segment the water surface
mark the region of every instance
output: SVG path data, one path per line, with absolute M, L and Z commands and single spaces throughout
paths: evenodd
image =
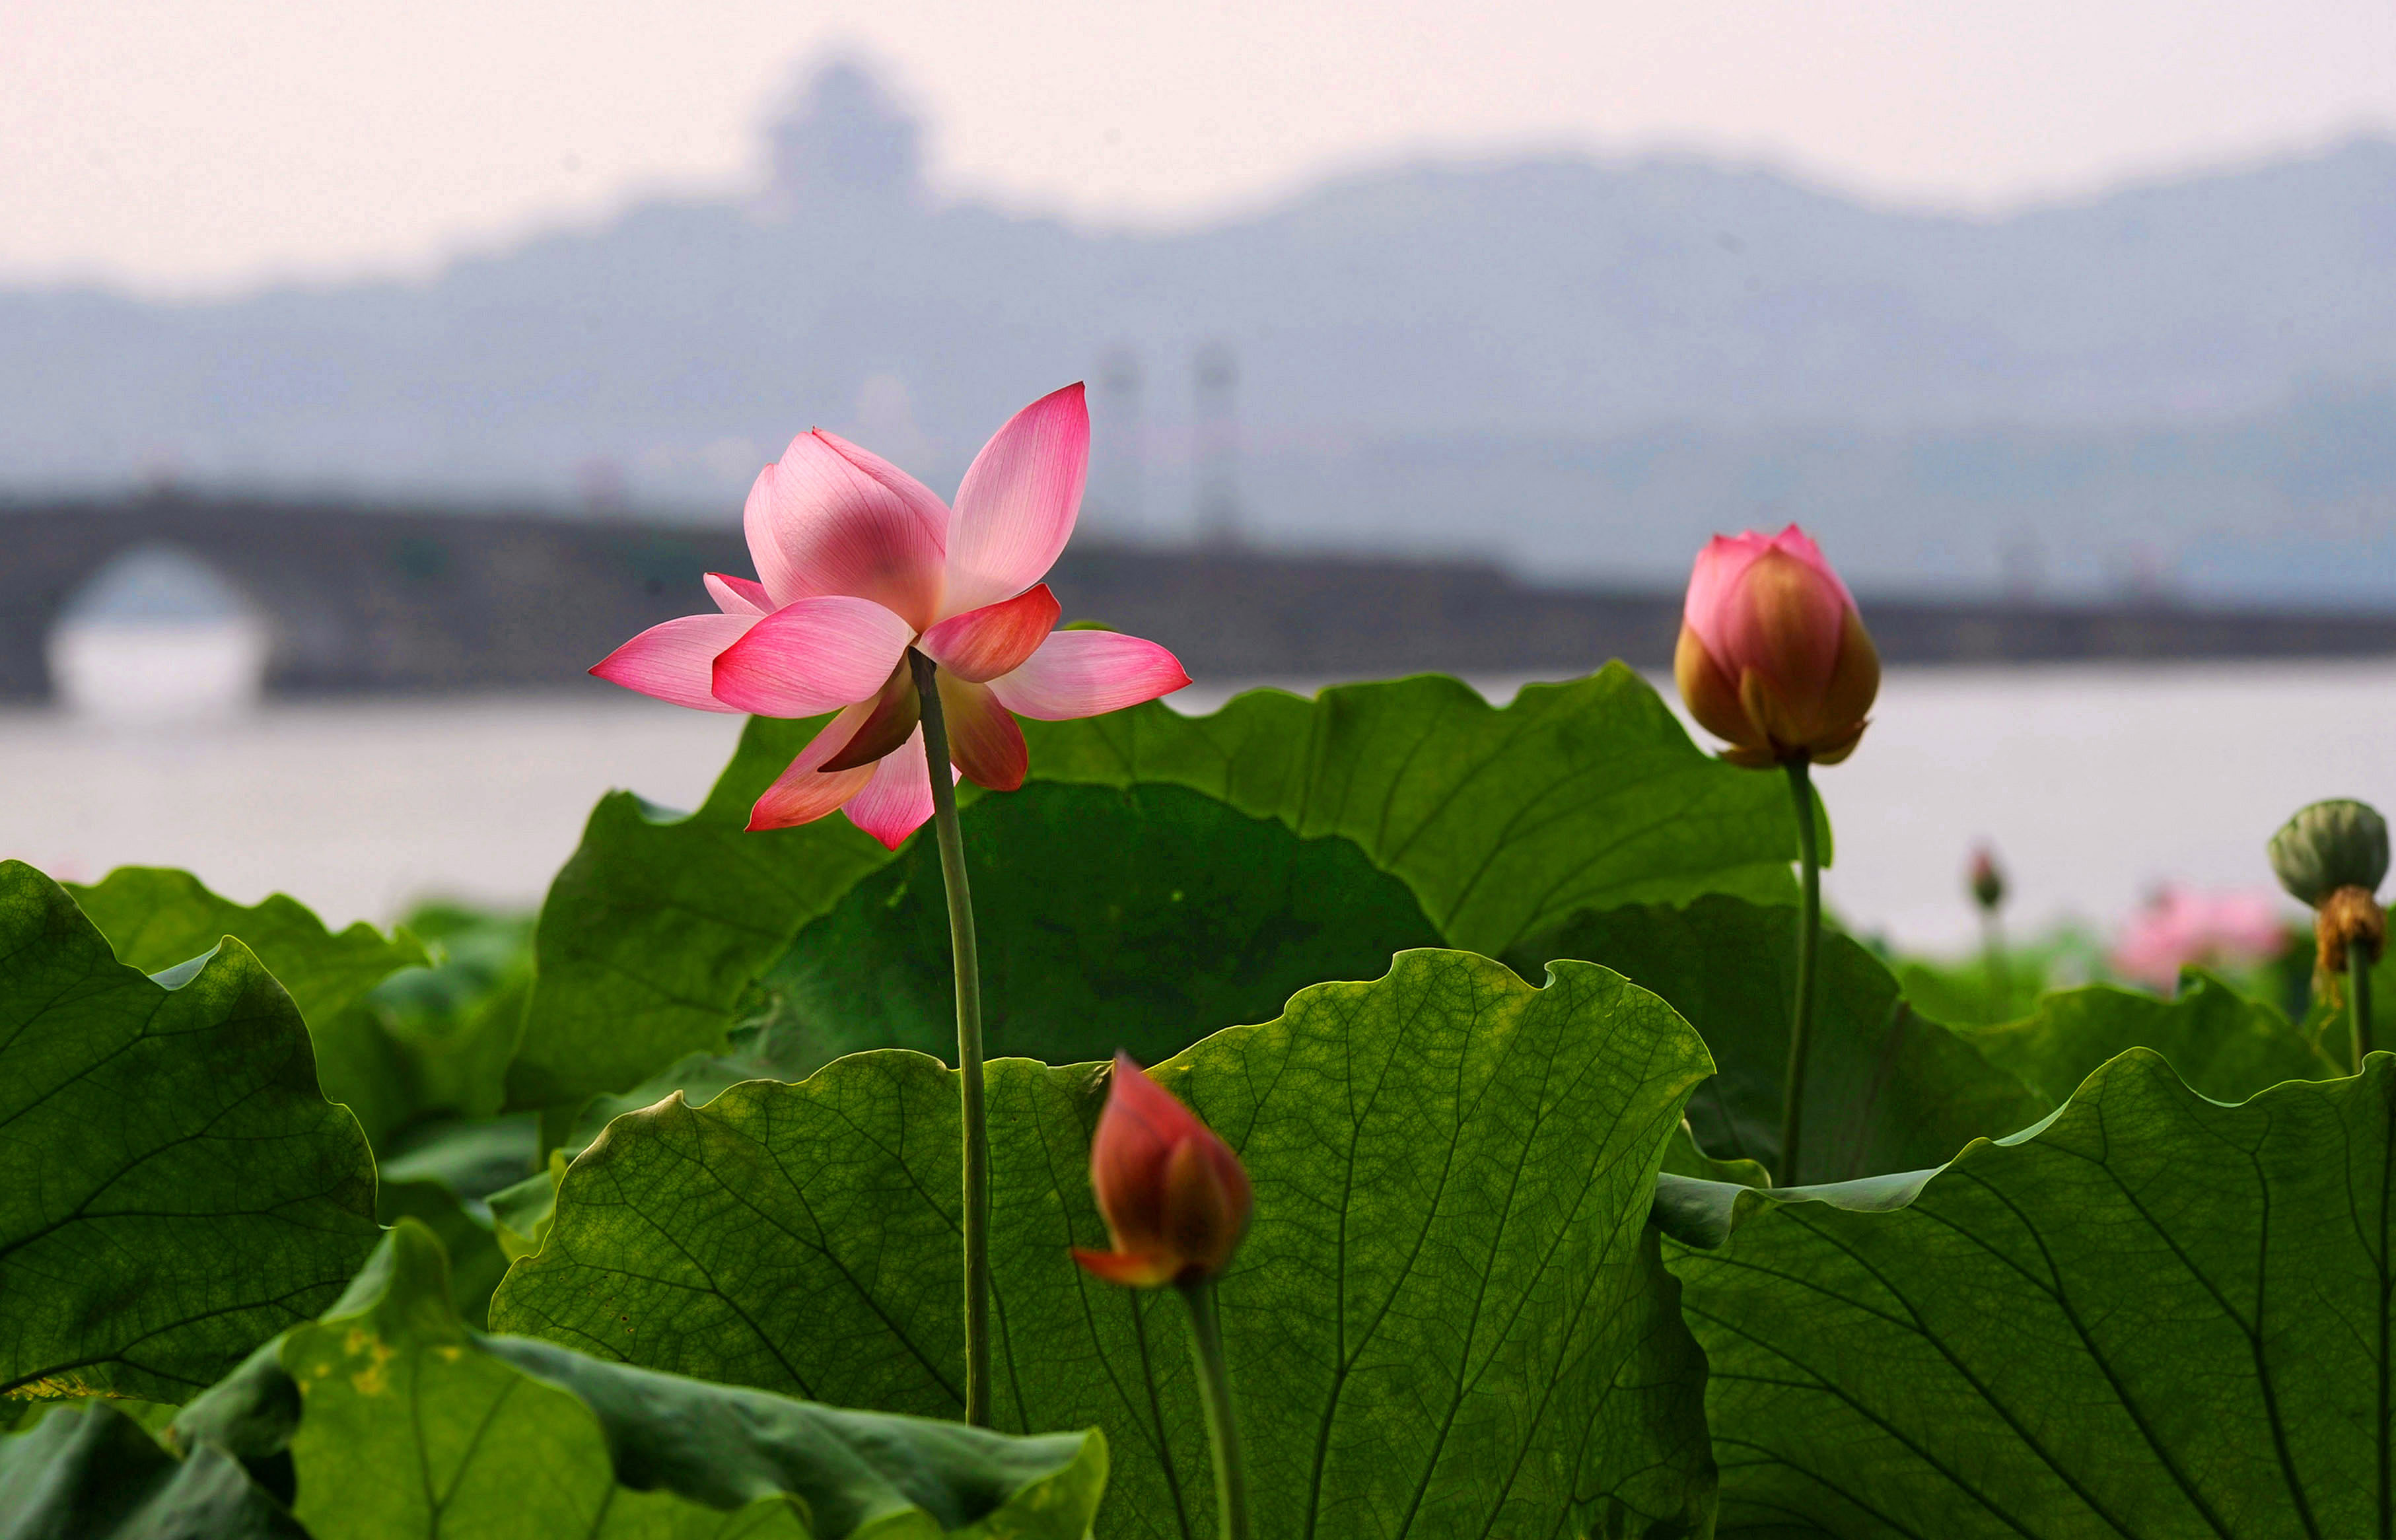
M 2396 663 L 1893 670 L 1862 746 L 1849 763 L 1818 773 L 1838 841 L 1825 890 L 1850 920 L 1913 948 L 1960 948 L 1974 934 L 1961 871 L 1973 841 L 1991 840 L 2015 883 L 2014 924 L 2023 932 L 2073 914 L 2108 925 L 2166 880 L 2214 887 L 2269 886 L 2262 844 L 2288 812 L 2314 797 L 2352 794 L 2396 810 Z M 579 696 L 273 705 L 208 720 L 141 724 L 39 709 L 0 712 L 0 849 L 64 877 L 92 880 L 121 862 L 181 866 L 245 902 L 281 888 L 334 922 L 392 918 L 416 898 L 436 895 L 512 905 L 536 904 L 601 793 L 622 785 L 668 806 L 694 806 L 731 750 L 741 719 L 673 710 L 634 697 Z M 1177 698 L 1190 710 L 1209 710 L 1231 692 L 1221 686 Z M 1505 699 L 1519 681 L 1484 681 L 1484 692 Z

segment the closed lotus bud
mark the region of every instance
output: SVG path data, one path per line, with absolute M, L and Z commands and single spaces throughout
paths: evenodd
M 1113 1246 L 1109 1253 L 1074 1249 L 1074 1260 L 1093 1276 L 1137 1288 L 1193 1282 L 1221 1274 L 1240 1244 L 1252 1210 L 1252 1189 L 1241 1163 L 1226 1144 L 1174 1095 L 1154 1082 L 1128 1055 L 1117 1054 L 1111 1091 L 1091 1147 L 1091 1184 Z
M 2319 802 L 2303 808 L 2270 840 L 2269 851 L 2271 866 L 2287 893 L 2317 909 L 2341 888 L 2360 888 L 2367 897 L 2375 893 L 2386 876 L 2390 858 L 2388 828 L 2380 814 L 2362 802 L 2343 799 Z
M 1969 870 L 1969 886 L 1975 900 L 1983 910 L 1992 911 L 2002 905 L 2005 892 L 2004 878 L 1990 849 L 1984 844 L 1975 849 Z
M 1847 757 L 1862 736 L 1880 679 L 1879 659 L 1850 593 L 1812 540 L 1793 524 L 1777 536 L 1716 537 L 1696 559 L 1675 659 L 1675 679 L 1690 712 L 1701 725 L 1732 744 L 1723 757 L 1739 764 L 1759 768 L 1797 760 L 1833 764 Z

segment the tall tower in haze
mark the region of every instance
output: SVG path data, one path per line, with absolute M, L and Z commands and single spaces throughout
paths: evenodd
M 766 213 L 784 218 L 830 204 L 859 207 L 905 208 L 922 201 L 921 126 L 862 65 L 850 59 L 834 59 L 805 73 L 765 131 L 772 177 L 763 201 Z

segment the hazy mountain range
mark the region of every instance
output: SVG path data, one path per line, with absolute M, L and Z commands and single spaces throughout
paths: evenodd
M 911 124 L 861 73 L 834 67 L 771 136 L 772 179 L 756 200 L 646 203 L 608 221 L 458 260 L 429 282 L 275 289 L 224 302 L 157 304 L 88 289 L 0 289 L 0 485 L 21 497 L 168 476 L 209 485 L 349 487 L 368 495 L 616 502 L 730 518 L 754 468 L 811 422 L 852 431 L 946 487 L 1005 411 L 1061 381 L 1092 376 L 1100 439 L 1091 523 L 1125 536 L 1184 537 L 1207 486 L 1229 487 L 1248 539 L 1494 551 L 1537 576 L 1665 575 L 1707 529 L 1796 516 L 1819 528 L 1848 569 L 1873 584 L 2150 585 L 2241 593 L 2396 599 L 2396 145 L 2379 142 L 1982 221 L 1870 206 L 1768 172 L 1675 159 L 1411 166 L 1338 180 L 1257 216 L 1183 234 L 1102 233 L 926 196 Z M 1217 406 L 1193 404 L 1192 361 L 1213 350 Z

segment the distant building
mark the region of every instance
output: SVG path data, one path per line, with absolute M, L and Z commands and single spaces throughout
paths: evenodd
M 765 130 L 771 180 L 762 201 L 765 213 L 784 219 L 826 201 L 908 207 L 920 203 L 923 188 L 919 123 L 894 101 L 874 76 L 854 60 L 837 60 L 810 71 L 790 95 L 788 108 Z

